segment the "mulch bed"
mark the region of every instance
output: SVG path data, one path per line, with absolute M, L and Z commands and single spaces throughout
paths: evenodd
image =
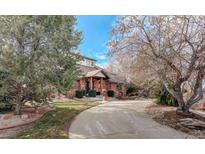
M 0 118 L 0 138 L 11 138 L 15 137 L 16 134 L 32 127 L 33 123 L 34 122 L 39 119 L 45 114 L 48 112 L 54 110 L 51 108 L 40 107 L 34 112 L 32 108 L 27 108 L 22 111 L 22 115 L 18 116 L 19 115 L 13 115 L 13 112 L 5 113 L 7 114 L 3 115 L 5 116 Z
M 148 112 L 147 113 L 151 115 L 155 121 L 163 125 L 166 125 L 173 128 L 177 130 L 179 130 L 186 133 L 190 135 L 192 135 L 198 138 L 205 139 L 205 128 L 199 129 L 195 129 L 189 128 L 185 126 L 184 126 L 179 123 L 180 119 L 189 118 L 197 119 L 203 121 L 205 121 L 205 119 L 199 117 L 194 115 L 195 114 L 187 114 L 177 113 L 175 109 L 166 106 L 152 105 L 154 106 L 149 106 L 147 109 Z

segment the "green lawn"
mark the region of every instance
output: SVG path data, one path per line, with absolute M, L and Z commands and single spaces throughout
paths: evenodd
M 69 138 L 68 135 L 68 127 L 75 116 L 84 110 L 94 106 L 98 104 L 92 102 L 74 101 L 70 101 L 68 102 L 61 102 L 55 103 L 55 107 L 56 107 L 55 111 L 52 111 L 48 113 L 43 117 L 39 120 L 35 122 L 33 127 L 30 129 L 17 135 L 17 137 L 15 138 L 28 139 L 52 139 L 52 138 L 56 139 Z

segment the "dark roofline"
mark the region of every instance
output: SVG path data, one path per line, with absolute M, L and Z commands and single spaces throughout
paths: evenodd
M 78 64 L 78 66 L 80 66 L 90 68 L 94 68 L 96 70 L 101 70 L 101 71 L 106 77 L 109 81 L 109 82 L 114 83 L 126 84 L 126 81 L 124 79 L 123 80 L 121 76 L 117 75 L 117 74 L 106 70 L 96 65 L 94 66 L 89 66 Z M 111 76 L 111 74 L 115 76 L 119 76 L 117 78 L 118 81 L 113 81 L 112 75 L 110 78 L 109 73 Z M 116 80 L 115 78 L 114 80 Z
M 96 61 L 98 60 L 85 56 L 83 56 L 83 58 L 95 61 Z

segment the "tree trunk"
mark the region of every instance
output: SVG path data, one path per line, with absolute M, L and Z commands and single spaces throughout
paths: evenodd
M 20 98 L 21 94 L 20 96 L 21 92 L 18 92 L 16 96 L 16 104 L 14 113 L 15 115 L 19 115 L 21 114 L 20 110 L 21 112 L 21 96 Z
M 183 96 L 183 92 L 182 94 L 181 89 L 177 89 L 179 90 L 174 97 L 177 99 L 178 105 L 177 112 L 189 113 L 189 105 L 188 107 L 187 102 L 184 101 Z
M 185 105 L 180 106 L 177 108 L 177 112 L 190 113 L 189 111 L 189 107 L 188 106 L 184 104 Z
M 181 84 L 179 84 L 175 85 L 175 89 L 170 89 L 168 85 L 166 83 L 164 84 L 167 90 L 170 94 L 172 94 L 173 97 L 177 100 L 178 104 L 177 112 L 189 113 L 189 108 L 190 108 L 184 100 L 183 97 L 183 93 L 181 88 Z

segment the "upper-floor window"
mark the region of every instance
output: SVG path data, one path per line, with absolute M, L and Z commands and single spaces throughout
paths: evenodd
M 89 60 L 90 59 L 85 59 L 79 63 L 82 65 L 90 66 L 94 66 L 95 65 L 95 61 Z
M 91 66 L 91 61 L 87 60 L 86 61 L 86 65 Z

